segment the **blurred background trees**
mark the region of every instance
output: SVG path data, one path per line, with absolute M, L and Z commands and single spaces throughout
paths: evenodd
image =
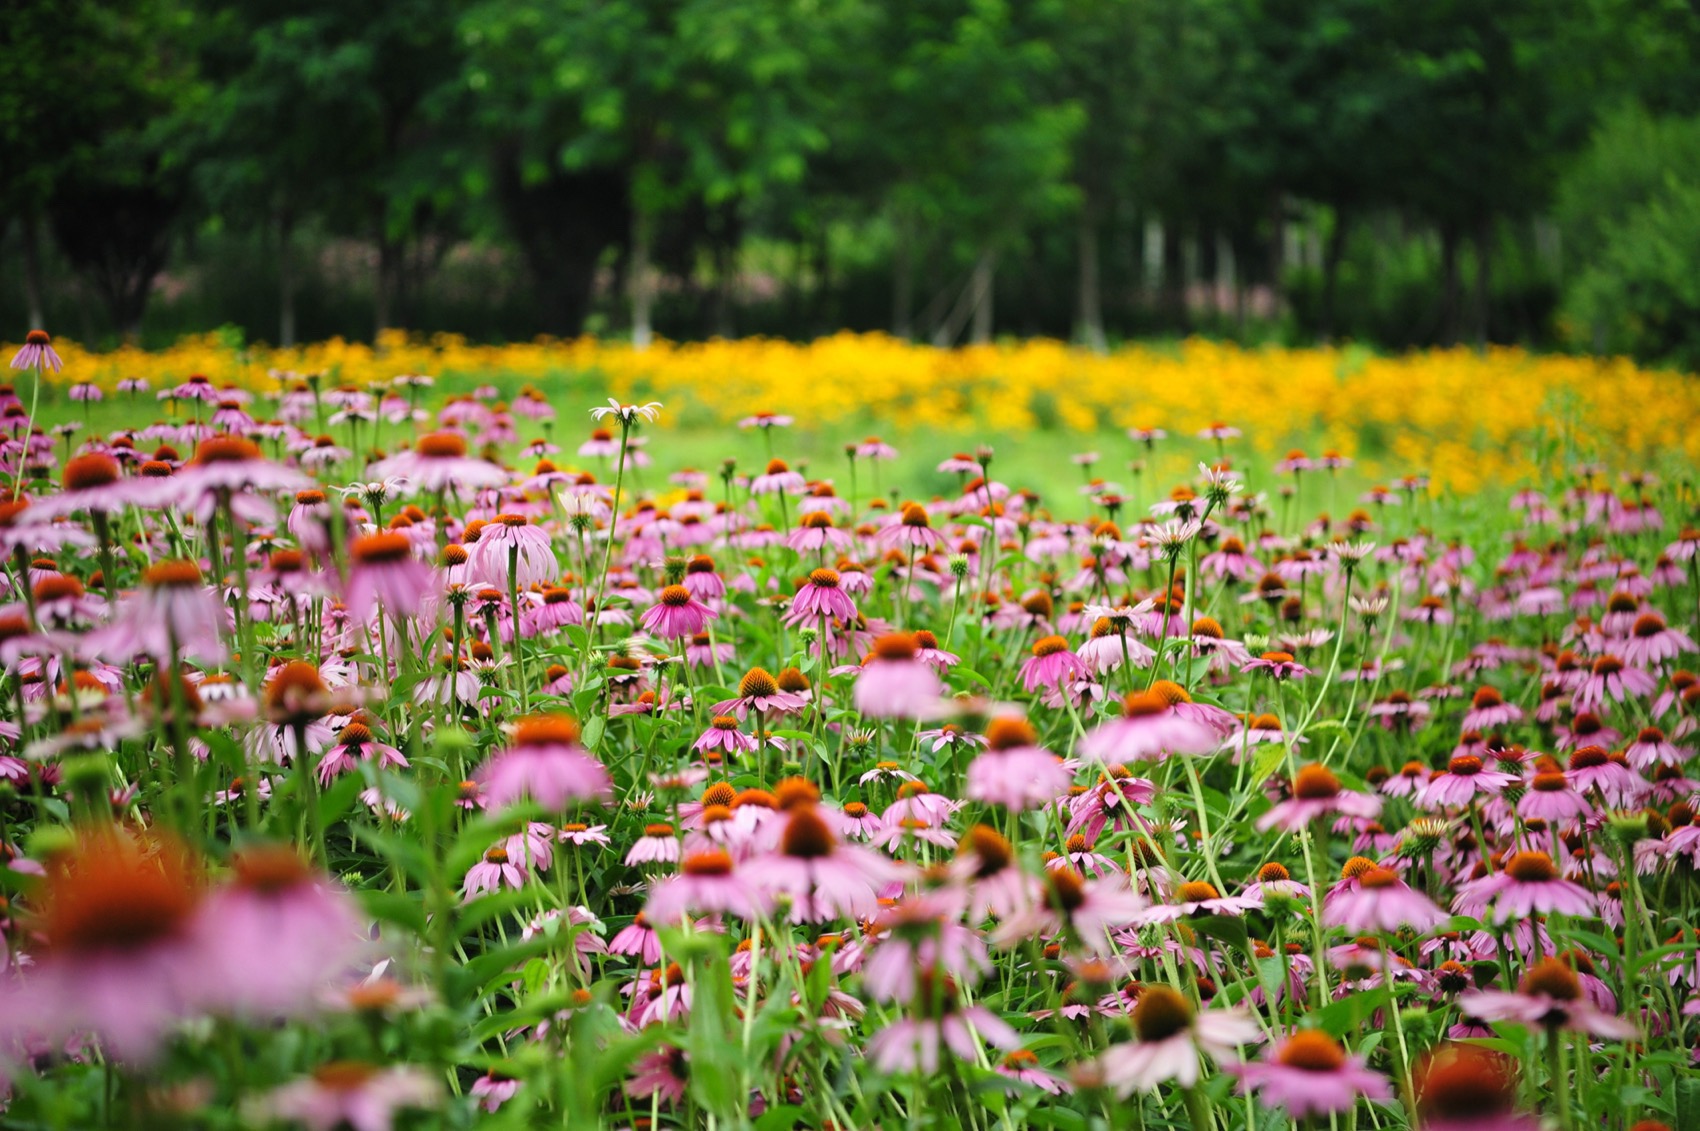
M 1063 336 L 1100 349 L 1124 337 L 1208 333 L 1247 339 L 1353 339 L 1386 348 L 1509 340 L 1700 366 L 1700 13 L 1683 0 L 903 0 L 259 0 L 11 0 L 0 32 L 0 326 L 45 325 L 86 340 L 161 340 L 219 325 L 274 343 L 400 328 L 497 340 L 555 334 L 814 336 L 841 328 L 879 329 L 944 345 L 1015 333 Z

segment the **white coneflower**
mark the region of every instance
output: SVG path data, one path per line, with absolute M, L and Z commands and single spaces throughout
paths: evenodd
M 1376 547 L 1375 542 L 1365 541 L 1340 541 L 1331 544 L 1330 550 L 1345 568 L 1349 570 L 1360 564 L 1372 554 Z
M 1184 546 L 1199 534 L 1202 523 L 1196 519 L 1183 521 L 1172 519 L 1157 526 L 1147 533 L 1146 538 L 1154 546 L 1161 550 L 1165 556 L 1178 557 Z
M 610 397 L 607 407 L 599 407 L 589 410 L 594 419 L 599 421 L 610 416 L 616 417 L 623 424 L 629 426 L 639 418 L 652 422 L 658 418 L 659 410 L 664 406 L 659 402 L 651 402 L 640 405 L 623 405 Z
M 1205 495 L 1213 508 L 1223 506 L 1230 497 L 1240 489 L 1241 484 L 1233 470 L 1226 467 L 1215 467 L 1200 461 L 1199 468 Z

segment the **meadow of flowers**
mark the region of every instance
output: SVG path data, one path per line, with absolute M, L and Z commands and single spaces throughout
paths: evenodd
M 876 430 L 893 438 L 949 432 L 955 444 L 1030 436 L 1034 429 L 1119 438 L 1125 428 L 1159 428 L 1190 435 L 1219 420 L 1252 422 L 1237 450 L 1267 463 L 1294 447 L 1323 442 L 1354 458 L 1364 475 L 1384 479 L 1424 471 L 1438 488 L 1471 492 L 1539 476 L 1604 451 L 1625 467 L 1658 455 L 1700 462 L 1700 435 L 1688 423 L 1700 415 L 1700 385 L 1620 360 L 1530 354 L 1516 349 L 1432 351 L 1390 358 L 1348 348 L 1251 349 L 1197 339 L 1168 346 L 1131 345 L 1101 357 L 1053 341 L 1031 340 L 943 351 L 876 334 L 842 334 L 805 344 L 759 339 L 656 345 L 645 351 L 597 338 L 482 347 L 448 335 L 420 341 L 395 332 L 374 345 L 336 341 L 286 350 L 245 348 L 211 334 L 164 351 L 62 352 L 75 379 L 112 393 L 127 379 L 166 389 L 194 373 L 253 392 L 276 389 L 278 374 L 321 374 L 326 384 L 367 388 L 403 373 L 433 374 L 453 394 L 493 384 L 510 402 L 529 384 L 557 404 L 561 397 L 667 403 L 659 432 L 716 430 L 760 411 L 784 412 L 810 433 Z
M 176 355 L 63 355 L 39 332 L 17 349 L 0 402 L 5 597 L 0 634 L 0 1125 L 24 1127 L 395 1127 L 1114 1128 L 1665 1129 L 1700 1127 L 1697 778 L 1700 543 L 1685 422 L 1647 407 L 1696 401 L 1684 380 L 1579 360 L 1452 354 L 1396 361 L 1188 346 L 1091 359 L 1037 345 L 929 356 L 871 339 L 669 347 L 644 355 L 586 343 L 482 353 L 465 346 L 321 347 L 282 361 L 199 343 Z M 1345 492 L 1353 441 L 1379 421 L 1386 461 L 1418 443 L 1424 462 Z M 797 469 L 791 441 L 838 420 L 839 456 Z M 1046 494 L 1004 474 L 1012 448 L 1043 445 Z M 708 471 L 679 458 L 670 417 L 715 437 Z M 1305 430 L 1334 442 L 1328 453 L 1271 449 L 1259 433 Z M 1066 429 L 1115 426 L 1119 453 L 1075 452 Z M 858 425 L 887 417 L 908 422 L 905 455 Z M 920 463 L 950 491 L 922 498 L 896 469 Z M 539 390 L 557 368 L 582 374 L 571 397 Z M 1484 488 L 1465 503 L 1438 499 L 1440 479 Z M 451 353 L 465 388 L 423 374 Z M 925 429 L 997 433 L 1002 448 Z M 1034 429 L 1041 390 L 1057 427 Z

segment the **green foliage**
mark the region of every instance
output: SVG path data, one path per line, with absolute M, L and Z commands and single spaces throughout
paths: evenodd
M 1636 107 L 1611 116 L 1596 132 L 1591 147 L 1563 184 L 1557 205 L 1568 257 L 1582 265 L 1569 284 L 1563 310 L 1567 331 L 1585 346 L 1629 353 L 1639 358 L 1691 366 L 1700 364 L 1700 281 L 1693 267 L 1700 256 L 1700 156 L 1700 118 L 1656 118 Z

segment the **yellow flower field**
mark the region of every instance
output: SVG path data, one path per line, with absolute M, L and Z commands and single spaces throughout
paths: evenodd
M 949 433 L 959 437 L 1051 430 L 1097 433 L 1144 425 L 1186 435 L 1217 419 L 1242 427 L 1253 451 L 1265 456 L 1295 444 L 1325 445 L 1359 457 L 1370 475 L 1427 471 L 1438 484 L 1466 491 L 1576 458 L 1693 460 L 1700 456 L 1700 385 L 1682 375 L 1644 370 L 1625 360 L 1536 355 L 1518 349 L 1452 350 L 1382 358 L 1354 348 L 1244 348 L 1195 339 L 1169 346 L 1135 344 L 1101 358 L 1054 341 L 1025 341 L 940 351 L 878 334 L 842 334 L 805 344 L 759 339 L 658 345 L 639 353 L 626 344 L 590 338 L 483 347 L 446 335 L 421 340 L 396 333 L 373 346 L 336 340 L 293 349 L 237 348 L 212 335 L 186 339 L 170 350 L 96 353 L 56 342 L 66 364 L 62 383 L 89 380 L 110 390 L 124 376 L 145 376 L 156 390 L 194 373 L 260 390 L 276 388 L 274 373 L 324 373 L 327 383 L 365 384 L 405 373 L 436 374 L 451 390 L 487 380 L 509 392 L 529 382 L 567 408 L 564 398 L 659 399 L 669 406 L 661 427 L 709 427 L 761 410 L 792 414 L 800 425 Z

